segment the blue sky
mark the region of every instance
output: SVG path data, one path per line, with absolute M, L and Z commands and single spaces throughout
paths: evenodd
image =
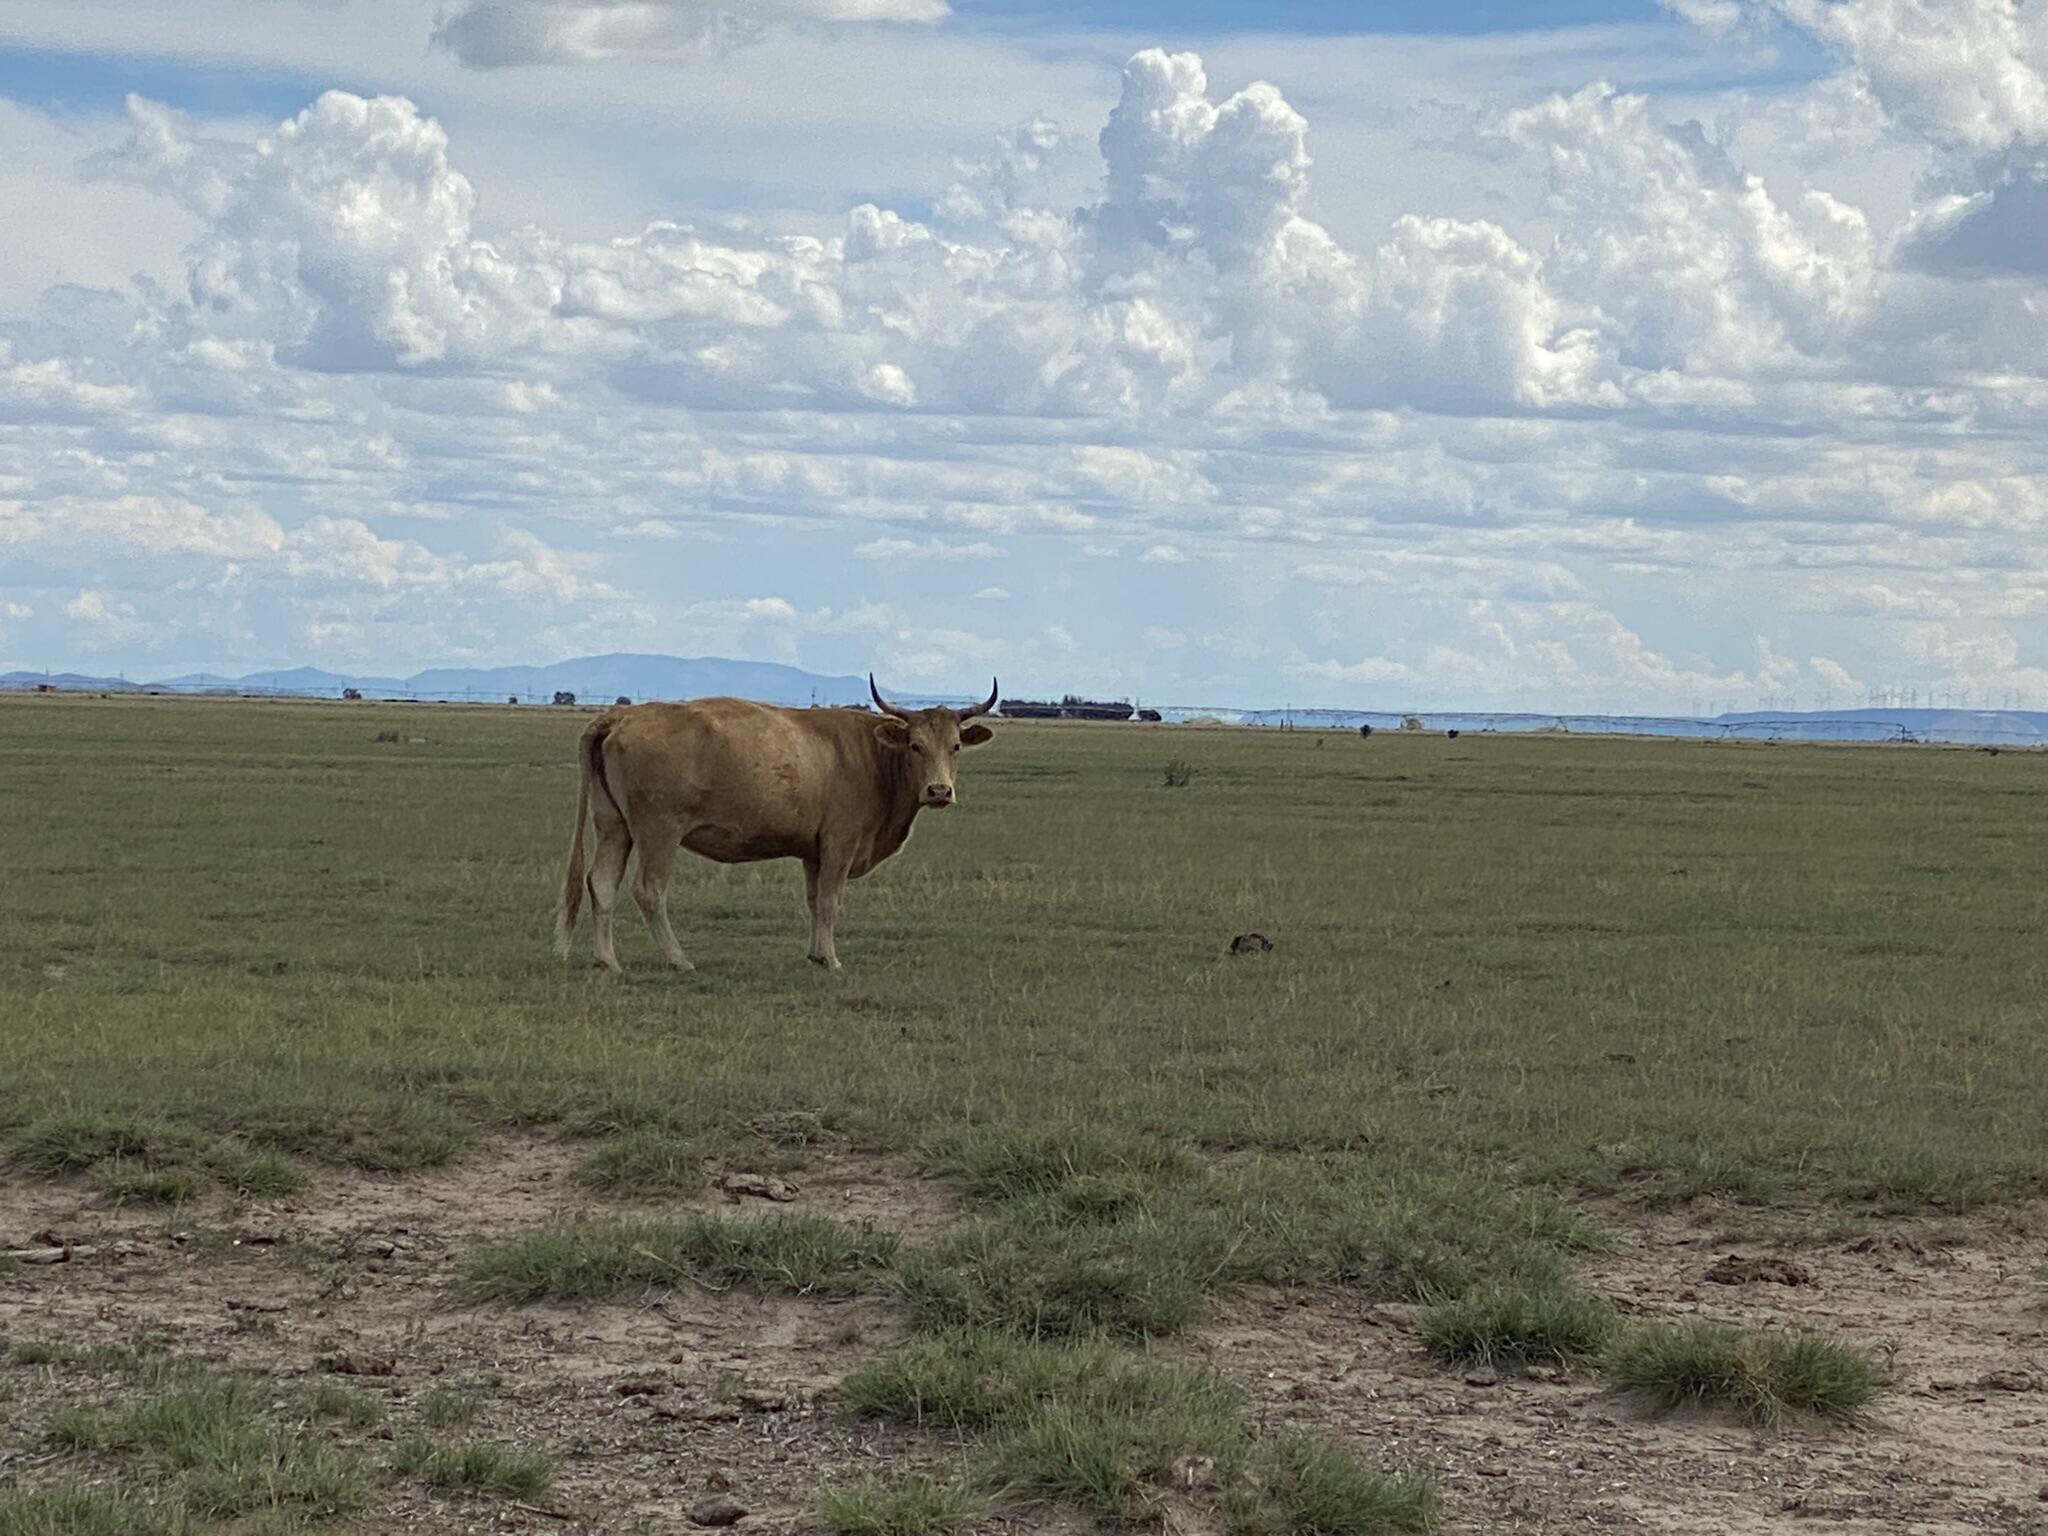
M 1578 0 L 1552 5 L 1271 5 L 942 0 L 452 0 L 438 11 L 403 0 L 14 0 L 0 15 L 0 623 L 0 667 L 236 672 L 303 664 L 382 673 L 620 649 L 733 654 L 882 676 L 907 691 L 963 691 L 994 669 L 1016 688 L 1111 690 L 1191 703 L 1657 710 L 1858 702 L 1902 688 L 1977 703 L 2048 702 L 2048 493 L 2040 359 L 2048 356 L 2048 21 L 2038 0 Z

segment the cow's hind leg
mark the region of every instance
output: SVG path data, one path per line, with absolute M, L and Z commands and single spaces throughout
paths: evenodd
M 679 837 L 668 827 L 642 828 L 638 841 L 639 863 L 633 887 L 634 897 L 669 966 L 678 971 L 693 970 L 671 926 L 667 908 L 667 888 L 674 858 L 679 846 Z
M 842 965 L 835 954 L 834 930 L 840 893 L 845 872 L 836 866 L 817 860 L 807 860 L 805 864 L 807 902 L 811 919 L 809 959 L 828 970 L 838 970 Z
M 597 965 L 615 972 L 621 969 L 616 953 L 613 920 L 617 894 L 634 841 L 627 823 L 621 816 L 600 814 L 595 819 L 599 842 L 587 876 L 593 915 L 594 952 Z

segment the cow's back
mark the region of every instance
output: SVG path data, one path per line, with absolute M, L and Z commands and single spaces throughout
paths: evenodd
M 864 791 L 872 718 L 839 710 L 786 710 L 735 698 L 715 697 L 674 703 L 654 702 L 612 710 L 603 748 L 608 790 L 622 802 L 631 823 L 656 818 L 674 825 L 687 848 L 716 860 L 733 861 L 807 855 L 829 822 L 845 815 L 850 792 Z

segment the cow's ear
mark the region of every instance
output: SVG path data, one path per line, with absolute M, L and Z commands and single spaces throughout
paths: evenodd
M 907 749 L 911 743 L 908 727 L 900 720 L 889 718 L 877 722 L 875 726 L 875 734 L 885 747 L 898 750 Z
M 961 729 L 960 735 L 961 743 L 965 748 L 984 744 L 993 739 L 994 732 L 986 726 L 978 723 L 970 723 Z

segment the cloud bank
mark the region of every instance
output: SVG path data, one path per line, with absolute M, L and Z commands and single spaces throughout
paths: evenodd
M 1137 52 L 1095 137 L 1096 190 L 1077 205 L 1049 197 L 1048 161 L 1087 139 L 1035 115 L 967 153 L 917 216 L 869 201 L 809 230 L 677 217 L 600 240 L 483 225 L 458 144 L 410 99 L 329 91 L 260 136 L 232 134 L 133 98 L 124 139 L 87 160 L 86 175 L 162 198 L 195 224 L 179 288 L 52 289 L 34 316 L 0 331 L 0 650 L 63 644 L 69 654 L 391 665 L 653 645 L 852 666 L 864 657 L 934 684 L 984 673 L 1229 700 L 1320 686 L 1330 700 L 1670 709 L 1854 696 L 1902 678 L 1982 699 L 2048 693 L 2042 357 L 2048 356 L 2048 34 L 2038 7 L 1901 0 L 1689 1 L 1672 9 L 1718 36 L 1796 27 L 1831 51 L 1832 74 L 1709 123 L 1604 83 L 1475 111 L 1467 149 L 1527 189 L 1498 219 L 1403 212 L 1371 242 L 1345 242 L 1319 221 L 1309 122 L 1271 82 L 1220 90 L 1193 53 Z M 438 41 L 473 65 L 576 62 L 722 46 L 716 7 L 481 0 L 447 15 Z M 1874 218 L 1843 180 L 1743 151 L 1756 134 L 1818 122 L 1911 151 L 1921 168 L 1903 217 Z M 791 0 L 748 24 L 937 20 L 923 0 Z

